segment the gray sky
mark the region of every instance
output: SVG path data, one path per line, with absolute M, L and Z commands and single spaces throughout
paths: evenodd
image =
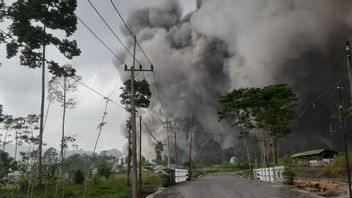
M 76 39 L 82 52 L 81 56 L 70 60 L 65 59 L 62 55 L 58 54 L 56 48 L 49 47 L 47 55 L 48 60 L 53 59 L 63 64 L 68 63 L 74 65 L 79 75 L 83 76 L 83 82 L 105 95 L 114 94 L 110 97 L 117 102 L 119 101 L 120 88 L 122 85 L 118 72 L 114 67 L 113 62 L 114 58 L 112 54 L 105 48 L 79 23 L 77 32 L 74 35 L 74 39 Z M 0 69 L 0 104 L 4 104 L 4 113 L 16 116 L 25 116 L 29 114 L 39 114 L 40 106 L 40 69 L 29 69 L 19 65 L 19 58 L 6 59 L 6 50 L 4 44 L 0 48 L 0 61 L 2 65 Z M 87 150 L 92 150 L 97 133 L 96 127 L 100 121 L 104 109 L 105 101 L 99 96 L 82 86 L 79 86 L 78 91 L 73 95 L 78 103 L 76 108 L 68 111 L 67 117 L 66 134 L 77 134 L 77 138 L 80 148 Z M 126 114 L 124 110 L 110 103 L 108 110 L 108 114 L 106 120 L 107 124 L 103 131 L 97 150 L 102 150 L 114 148 L 122 149 L 127 140 L 123 137 L 122 127 L 128 115 Z M 110 47 L 116 51 L 121 50 L 121 46 L 110 31 L 105 26 L 100 19 L 89 5 L 88 1 L 78 0 L 79 4 L 76 12 Z M 61 116 L 62 110 L 58 104 L 53 104 L 48 116 L 48 120 L 44 134 L 44 141 L 51 146 L 58 147 L 61 132 Z M 121 22 L 111 6 L 109 0 L 100 1 L 92 0 L 102 14 L 120 35 L 119 27 Z M 154 4 L 162 0 L 121 0 L 116 4 L 126 17 L 129 10 L 138 7 L 142 7 Z M 195 8 L 195 1 L 189 0 L 179 0 L 184 8 L 184 13 L 187 13 Z M 5 25 L 0 23 L 0 27 L 4 30 Z

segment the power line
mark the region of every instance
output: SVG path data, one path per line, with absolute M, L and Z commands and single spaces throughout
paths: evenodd
M 108 97 L 105 96 L 99 92 L 87 85 L 77 78 L 73 77 L 71 77 L 79 83 L 93 92 L 98 95 L 104 98 L 104 99 L 109 101 L 113 104 L 123 109 L 126 109 L 123 106 L 114 101 Z M 14 41 L 16 43 L 21 46 L 26 47 L 27 47 L 27 46 L 19 42 L 10 35 L 10 33 L 7 33 L 8 37 Z M 6 32 L 1 29 L 0 28 L 0 32 L 2 32 L 6 34 Z M 44 59 L 45 61 L 49 63 L 50 62 L 46 59 Z M 77 15 L 76 17 L 78 17 Z M 35 56 L 37 56 L 36 54 Z
M 159 139 L 158 141 L 157 139 L 151 131 L 143 119 L 142 121 L 145 127 L 152 137 L 157 143 L 160 143 Z
M 125 109 L 125 107 L 124 107 L 120 104 L 119 104 L 111 99 L 109 97 L 105 96 L 99 92 L 87 85 L 78 79 L 74 77 L 72 77 L 72 78 L 85 87 L 96 94 L 100 96 L 104 99 L 109 101 L 113 104 L 114 104 L 119 107 Z
M 115 37 L 125 49 L 132 57 L 134 55 L 131 52 L 119 37 L 107 22 L 105 19 L 96 8 L 92 3 L 91 0 L 88 0 L 89 3 L 94 10 L 98 15 L 100 18 L 109 29 Z M 139 63 L 137 64 L 142 64 L 137 60 L 135 60 Z
M 113 6 L 113 7 L 117 13 L 124 24 L 126 28 L 132 37 L 136 36 L 135 35 L 129 27 L 121 13 L 116 6 L 113 1 L 114 0 L 110 0 L 110 1 Z M 155 71 L 153 71 L 153 75 L 157 90 L 158 94 L 158 98 L 159 98 L 161 104 L 161 108 L 164 109 L 164 106 L 161 97 L 159 85 L 156 76 Z M 136 39 L 135 41 L 136 43 L 140 49 L 143 54 L 151 65 L 153 65 L 150 59 L 145 52 L 142 47 Z M 164 112 L 166 118 L 167 116 L 167 115 L 165 111 Z
M 300 118 L 304 116 L 307 112 L 311 105 L 313 105 L 314 106 L 316 102 L 317 102 L 322 98 L 329 93 L 332 88 L 334 88 L 342 82 L 346 78 L 340 78 L 336 80 L 332 85 L 320 92 L 320 94 L 315 98 L 306 104 L 304 108 L 299 112 L 297 117 Z M 332 80 L 335 75 L 340 67 L 341 67 L 342 63 L 344 59 L 344 56 L 341 57 L 343 58 L 340 58 L 335 68 L 335 69 L 327 82 L 327 85 L 329 85 L 331 80 Z
M 113 0 L 110 0 L 115 10 L 116 11 L 123 22 L 128 31 L 131 35 L 132 36 L 134 36 L 134 34 L 128 26 L 122 15 L 113 2 Z M 143 54 L 151 65 L 153 65 L 150 59 L 145 52 L 137 40 L 136 43 L 140 49 Z
M 75 15 L 76 17 L 85 27 L 98 41 L 104 45 L 104 47 L 110 51 L 122 64 L 126 65 L 126 64 L 123 60 L 123 59 L 118 56 L 102 39 L 85 23 L 76 13 Z

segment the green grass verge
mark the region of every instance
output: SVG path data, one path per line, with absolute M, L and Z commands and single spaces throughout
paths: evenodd
M 107 180 L 101 178 L 99 181 L 94 184 L 93 183 L 89 183 L 86 194 L 86 198 L 127 198 L 131 197 L 131 186 L 126 184 L 126 177 L 123 175 L 117 175 L 112 178 Z M 145 173 L 142 177 L 142 197 L 144 197 L 156 190 L 160 185 L 160 175 L 153 173 Z M 63 186 L 63 190 L 64 198 L 75 198 L 82 197 L 84 189 L 84 184 L 80 185 L 79 184 L 65 183 Z M 59 190 L 57 194 L 55 192 L 55 184 L 48 187 L 46 194 L 44 189 L 34 189 L 33 197 L 38 198 L 52 198 L 61 197 L 62 193 L 62 187 L 59 187 Z M 13 198 L 26 198 L 26 192 L 17 191 L 13 193 Z M 2 191 L 0 194 L 0 198 L 12 198 L 11 192 L 7 191 Z

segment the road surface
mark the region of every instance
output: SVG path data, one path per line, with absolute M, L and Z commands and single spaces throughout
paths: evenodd
M 273 184 L 265 182 L 256 181 L 247 179 L 237 176 L 232 173 L 215 173 L 213 174 L 208 174 L 194 181 L 184 183 L 169 187 L 154 195 L 154 198 L 315 198 L 320 197 L 300 190 L 293 187 L 285 185 Z

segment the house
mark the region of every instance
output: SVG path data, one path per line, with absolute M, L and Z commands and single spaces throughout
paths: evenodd
M 322 166 L 325 164 L 330 163 L 331 159 L 335 156 L 334 155 L 338 154 L 338 152 L 332 150 L 326 149 L 315 149 L 317 150 L 312 150 L 294 154 L 290 156 L 290 157 L 294 159 L 297 165 L 302 166 Z

